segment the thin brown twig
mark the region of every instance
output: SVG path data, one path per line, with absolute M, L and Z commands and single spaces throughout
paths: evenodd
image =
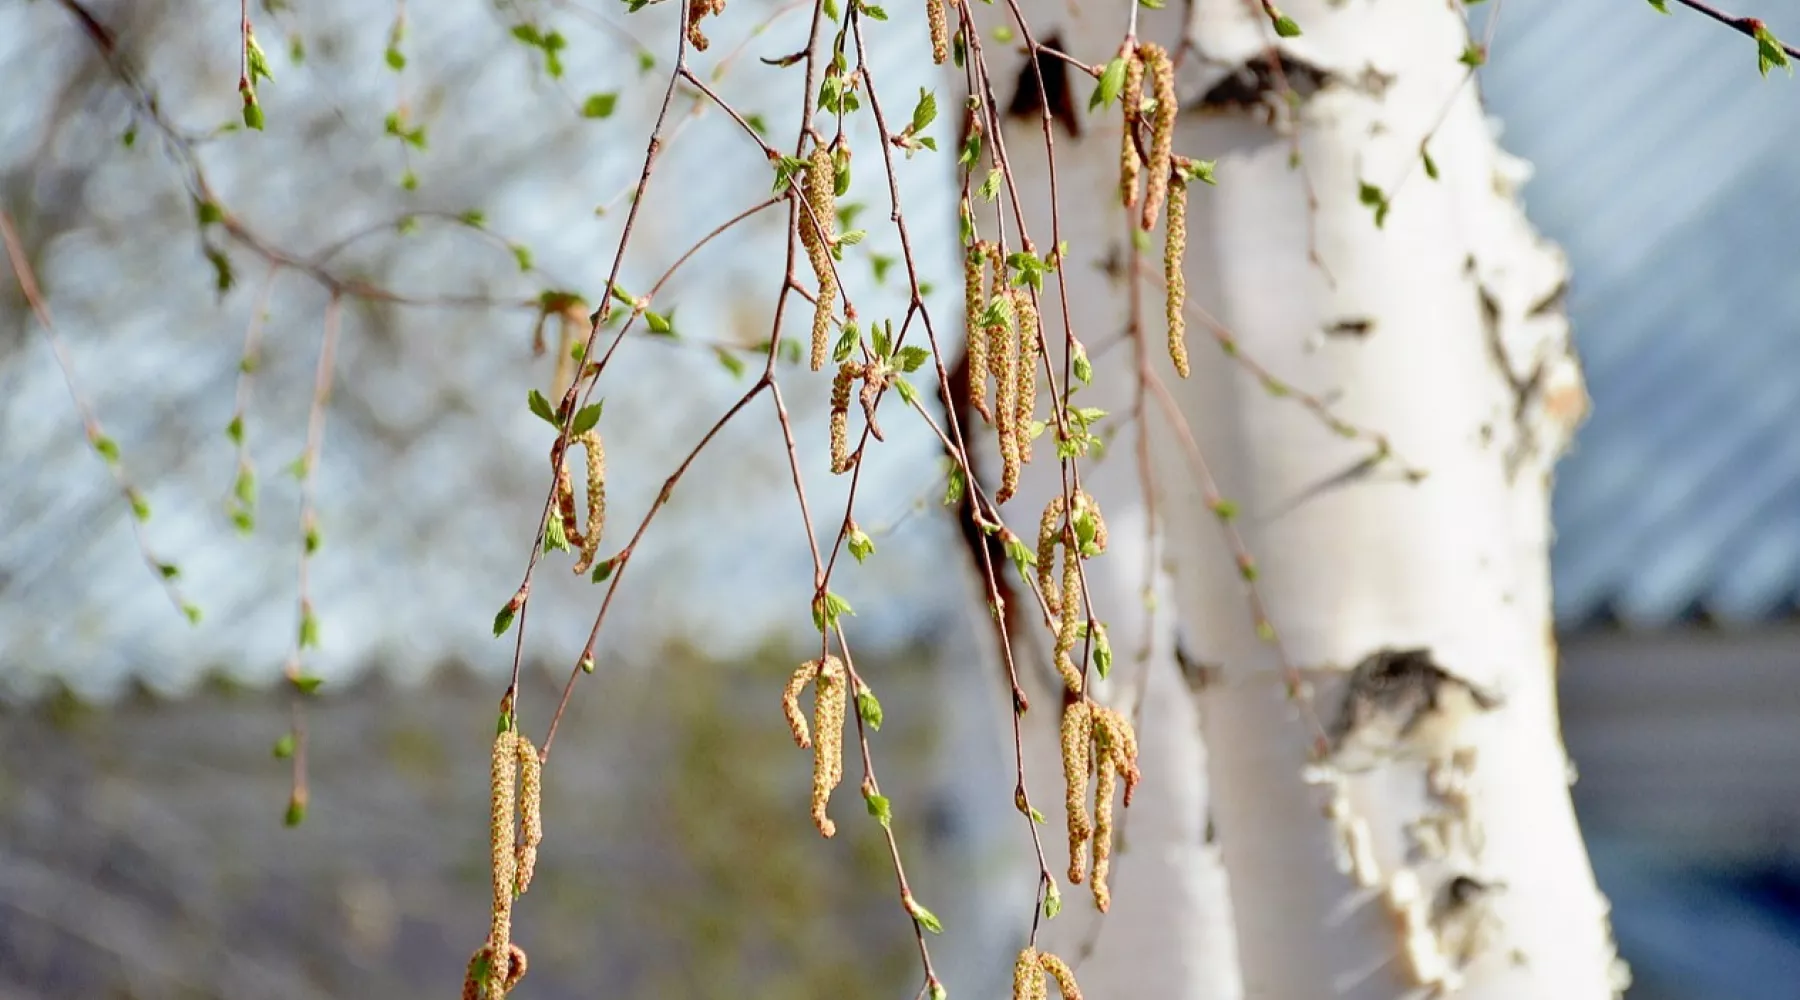
M 1759 31 L 1767 31 L 1765 23 L 1757 18 L 1730 14 L 1701 0 L 1671 0 L 1748 37 L 1757 38 Z M 1800 59 L 1800 49 L 1786 43 L 1777 41 L 1777 44 L 1785 54 L 1794 59 Z
M 10 214 L 0 209 L 0 231 L 17 283 L 46 336 L 82 424 L 87 441 L 106 466 L 121 496 L 131 511 L 130 524 L 142 560 L 159 582 L 172 605 L 193 624 L 199 624 L 199 607 L 185 597 L 178 584 L 179 567 L 157 557 L 149 545 L 143 523 L 149 516 L 148 502 L 126 474 L 115 443 L 105 433 L 93 407 L 80 390 L 72 359 L 53 322 L 48 303 L 42 292 Z

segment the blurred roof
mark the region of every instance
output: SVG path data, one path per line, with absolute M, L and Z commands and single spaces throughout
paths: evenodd
M 1784 73 L 1758 77 L 1753 41 L 1681 9 L 1664 17 L 1645 4 L 1572 4 L 1555 0 L 1512 0 L 1502 7 L 1483 87 L 1493 111 L 1506 121 L 1505 145 L 1538 168 L 1526 194 L 1533 220 L 1568 251 L 1575 277 L 1568 302 L 1594 405 L 1559 472 L 1553 510 L 1558 539 L 1552 555 L 1557 619 L 1565 629 L 1611 621 L 1653 628 L 1700 617 L 1737 625 L 1793 613 L 1800 594 L 1800 306 L 1800 270 L 1789 241 L 1800 212 L 1800 174 L 1794 170 L 1800 101 Z M 1739 0 L 1733 13 L 1769 16 L 1774 30 L 1800 34 L 1791 4 Z

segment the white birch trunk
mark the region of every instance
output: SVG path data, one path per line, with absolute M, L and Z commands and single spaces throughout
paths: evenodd
M 1176 152 L 1217 161 L 1218 187 L 1192 191 L 1186 270 L 1191 303 L 1217 317 L 1246 355 L 1353 426 L 1389 438 L 1399 459 L 1368 465 L 1372 443 L 1340 435 L 1293 397 L 1279 397 L 1219 350 L 1191 308 L 1192 380 L 1178 381 L 1164 359 L 1154 363 L 1237 518 L 1279 645 L 1259 640 L 1232 551 L 1209 510 L 1188 444 L 1162 420 L 1151 421 L 1158 510 L 1186 648 L 1219 673 L 1198 691 L 1200 732 L 1160 732 L 1195 723 L 1166 654 L 1152 655 L 1141 796 L 1130 856 L 1121 868 L 1114 915 L 1083 981 L 1091 996 L 1242 996 L 1280 1000 L 1427 996 L 1600 1000 L 1622 989 L 1623 975 L 1566 791 L 1570 772 L 1557 727 L 1548 579 L 1548 474 L 1587 402 L 1556 295 L 1566 277 L 1561 256 L 1535 236 L 1514 199 L 1523 169 L 1499 150 L 1459 56 L 1468 40 L 1460 4 L 1437 0 L 1294 0 L 1283 7 L 1305 33 L 1279 43 L 1285 72 L 1259 75 L 1278 40 L 1257 2 L 1195 0 L 1179 30 L 1173 12 L 1142 12 L 1139 37 L 1175 48 L 1185 34 Z M 1126 415 L 1135 365 L 1129 345 L 1114 346 L 1127 316 L 1125 286 L 1100 265 L 1124 260 L 1124 216 L 1117 203 L 1118 112 L 1085 117 L 1080 141 L 1058 134 L 1058 178 L 1077 333 L 1093 351 L 1098 383 L 1077 401 Z M 1130 10 L 1046 3 L 1026 8 L 1039 40 L 1056 33 L 1078 59 L 1101 64 L 1114 55 Z M 1129 685 L 1130 653 L 1141 641 L 1124 616 L 1142 592 L 1142 564 L 1116 542 L 1088 575 Z M 1120 539 L 1145 530 L 1130 433 L 1086 477 Z M 1035 121 L 1018 121 L 1006 139 L 1039 249 L 1049 242 L 1049 193 Z M 1283 656 L 1307 677 L 1316 715 L 1336 739 L 1336 766 L 1307 767 L 1318 726 L 1284 692 Z M 1356 726 L 1341 715 L 1351 669 L 1382 651 L 1422 650 L 1358 689 Z M 1223 846 L 1223 878 L 1178 813 L 1205 794 Z M 1023 523 L 1055 486 L 1043 457 L 1007 520 Z M 1233 942 L 1237 963 L 1156 959 L 1151 947 L 1217 947 Z M 986 44 L 1002 102 L 1021 61 Z M 1381 228 L 1358 192 L 1363 182 L 1391 200 Z M 1116 925 L 1135 905 L 1163 938 Z M 1209 778 L 1175 779 L 1162 769 L 1195 766 L 1210 751 Z M 1211 922 L 1184 945 L 1165 920 Z M 1426 136 L 1441 180 L 1426 177 L 1418 151 Z M 1249 84 L 1231 101 L 1218 83 L 1236 73 Z M 1160 315 L 1153 254 L 1149 317 Z M 1293 114 L 1279 91 L 1299 91 Z

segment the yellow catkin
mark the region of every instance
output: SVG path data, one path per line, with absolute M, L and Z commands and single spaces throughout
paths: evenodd
M 1018 439 L 1018 450 L 1021 463 L 1030 463 L 1032 456 L 1030 426 L 1035 413 L 1037 398 L 1036 370 L 1039 358 L 1038 316 L 1028 288 L 1013 288 L 1012 295 L 1019 342 L 1019 361 L 1017 373 L 1015 432 Z
M 842 779 L 842 742 L 847 704 L 847 677 L 842 662 L 833 656 L 827 656 L 816 680 L 814 729 L 817 735 L 814 751 L 814 772 L 812 792 L 812 817 L 821 834 L 828 838 L 835 835 L 836 825 L 826 814 L 829 797 Z
M 1018 377 L 1017 370 L 1021 360 L 1016 324 L 1002 271 L 995 283 L 993 302 L 1003 304 L 999 318 L 1006 322 L 990 324 L 988 331 L 991 364 L 996 382 L 995 414 L 1002 459 L 1002 482 L 995 494 L 996 503 L 1004 503 L 1016 493 L 1020 474 L 1019 430 L 1017 416 Z
M 927 0 L 927 12 L 934 63 L 941 65 L 949 58 L 949 37 L 947 12 L 945 0 Z
M 1040 962 L 1040 955 L 1035 948 L 1027 947 L 1021 951 L 1015 963 L 1012 996 L 1013 1000 L 1047 1000 L 1047 985 L 1045 979 L 1045 974 Z
M 1043 971 L 1056 981 L 1064 1000 L 1084 1000 L 1076 982 L 1072 969 L 1058 956 L 1045 952 L 1039 954 L 1039 962 Z
M 597 556 L 603 531 L 606 508 L 605 483 L 605 454 L 602 440 L 597 432 L 590 430 L 577 439 L 583 446 L 587 461 L 587 500 L 588 510 L 585 530 L 578 533 L 570 531 L 570 542 L 579 549 L 580 556 L 573 569 L 575 575 L 588 572 Z M 572 504 L 565 511 L 565 520 L 572 518 Z
M 984 243 L 989 269 L 989 303 L 1006 300 L 1003 315 L 1010 317 L 1010 301 L 1006 299 L 1005 293 L 1008 283 L 1007 267 L 1004 252 L 998 244 Z M 990 325 L 989 361 L 988 372 L 998 380 L 1002 369 L 1004 350 L 994 336 Z
M 1060 617 L 1055 644 L 1055 666 L 1069 691 L 1079 693 L 1085 688 L 1082 675 L 1071 655 L 1077 641 L 1083 614 L 1080 563 L 1073 553 L 1065 549 L 1062 565 L 1062 593 L 1060 599 Z
M 1107 737 L 1109 758 L 1125 783 L 1123 802 L 1129 808 L 1135 788 L 1141 779 L 1141 773 L 1138 765 L 1139 749 L 1137 739 L 1129 718 L 1115 709 L 1109 712 Z
M 1051 615 L 1060 615 L 1061 604 L 1060 593 L 1056 588 L 1056 549 L 1061 540 L 1061 523 L 1064 511 L 1064 496 L 1059 493 L 1054 496 L 1046 506 L 1040 521 L 1037 543 L 1037 577 L 1040 591 Z
M 1169 192 L 1165 241 L 1164 264 L 1166 293 L 1165 310 L 1168 333 L 1168 349 L 1178 375 L 1182 378 L 1189 378 L 1190 366 L 1185 341 L 1185 320 L 1184 311 L 1186 287 L 1183 266 L 1186 242 L 1187 185 L 1185 180 L 1177 178 Z
M 1145 43 L 1139 50 L 1144 63 L 1144 71 L 1152 87 L 1156 105 L 1152 122 L 1152 140 L 1149 159 L 1146 164 L 1147 180 L 1140 225 L 1145 232 L 1153 229 L 1168 192 L 1173 160 L 1173 141 L 1177 104 L 1173 68 L 1167 51 L 1157 44 Z
M 521 836 L 516 855 L 515 896 L 524 894 L 530 886 L 535 870 L 539 847 L 543 839 L 541 758 L 529 739 L 515 732 L 515 743 L 519 772 L 520 814 Z
M 689 0 L 686 31 L 689 42 L 696 50 L 705 51 L 708 47 L 709 41 L 701 30 L 701 21 L 710 14 L 716 16 L 724 11 L 726 0 Z
M 802 192 L 804 202 L 799 211 L 799 230 L 819 287 L 813 323 L 810 366 L 813 371 L 821 371 L 829 355 L 829 343 L 834 301 L 837 295 L 838 285 L 830 250 L 835 238 L 835 164 L 825 143 L 815 143 L 805 175 Z
M 1091 884 L 1096 907 L 1103 913 L 1108 911 L 1110 904 L 1109 872 L 1114 822 L 1112 798 L 1116 787 L 1116 773 L 1103 759 L 1097 769 L 1095 784 L 1095 815 L 1093 835 L 1093 862 Z
M 497 735 L 492 749 L 490 784 L 491 807 L 490 846 L 492 899 L 490 933 L 484 946 L 489 956 L 483 987 L 489 997 L 499 998 L 505 995 L 510 962 L 495 957 L 509 955 L 512 907 L 515 896 L 517 865 L 515 849 L 515 831 L 517 796 L 516 777 L 518 733 L 509 727 Z
M 812 745 L 806 721 L 799 705 L 799 695 L 817 673 L 818 661 L 809 661 L 801 664 L 791 676 L 783 692 L 783 712 L 797 747 L 803 750 L 810 749 Z
M 1120 184 L 1123 203 L 1129 209 L 1137 206 L 1141 164 L 1135 139 L 1143 101 L 1144 62 L 1137 51 L 1125 53 L 1126 71 L 1122 94 L 1124 121 L 1120 168 Z
M 1071 882 L 1078 884 L 1084 879 L 1086 845 L 1092 834 L 1092 827 L 1087 808 L 1087 779 L 1092 767 L 1092 709 L 1088 700 L 1082 699 L 1065 705 L 1061 728 L 1061 749 L 1066 788 L 1066 815 L 1069 840 L 1070 863 L 1068 873 Z
M 848 436 L 848 411 L 851 386 L 854 380 L 864 374 L 864 366 L 861 362 L 846 361 L 840 367 L 833 381 L 829 415 L 829 439 L 831 470 L 834 475 L 846 472 L 856 464 L 858 456 L 850 454 Z
M 982 315 L 985 301 L 984 270 L 988 247 L 983 241 L 974 241 L 965 250 L 965 299 L 967 342 L 967 353 L 971 401 L 976 411 L 992 425 L 995 420 L 987 402 L 988 355 L 988 338 Z

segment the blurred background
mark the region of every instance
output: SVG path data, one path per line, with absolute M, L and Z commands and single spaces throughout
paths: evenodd
M 151 513 L 140 525 L 88 443 L 62 367 L 9 275 L 0 296 L 0 998 L 448 996 L 486 925 L 486 746 L 512 648 L 490 625 L 518 583 L 546 484 L 551 431 L 526 409 L 528 390 L 551 391 L 555 354 L 532 349 L 545 292 L 599 297 L 672 61 L 672 11 L 568 2 L 251 5 L 274 78 L 259 87 L 268 131 L 241 131 L 236 10 L 184 0 L 79 3 L 9 0 L 0 14 L 0 195 L 47 296 L 70 375 Z M 1800 207 L 1794 83 L 1757 77 L 1752 43 L 1701 19 L 1597 0 L 1509 0 L 1476 8 L 1494 42 L 1482 82 L 1508 147 L 1538 167 L 1526 196 L 1535 222 L 1568 250 L 1576 274 L 1568 299 L 1595 406 L 1557 480 L 1555 565 L 1565 734 L 1580 773 L 1575 799 L 1639 1000 L 1800 997 L 1800 433 L 1800 276 L 1784 246 Z M 600 670 L 579 684 L 548 775 L 552 834 L 518 937 L 530 943 L 532 995 L 901 997 L 916 989 L 916 954 L 873 823 L 818 844 L 806 820 L 806 763 L 775 718 L 774 693 L 812 633 L 810 552 L 772 405 L 759 398 L 709 445 L 647 535 L 602 633 Z M 916 891 L 952 929 L 932 949 L 941 972 L 967 996 L 1003 990 L 1020 907 L 997 882 L 1015 854 L 1003 702 L 981 653 L 934 442 L 917 421 L 894 420 L 866 462 L 857 515 L 878 556 L 833 578 L 853 607 L 860 666 L 887 708 L 877 760 Z M 605 383 L 610 555 L 651 504 L 667 474 L 752 381 L 768 348 L 783 212 L 769 211 L 701 250 L 657 295 L 671 330 L 628 336 L 616 364 L 642 376 Z M 679 88 L 620 283 L 640 295 L 697 239 L 768 196 L 769 168 L 737 125 Z M 268 749 L 290 724 L 280 678 L 298 629 L 301 483 L 286 471 L 303 453 L 329 294 L 322 279 L 383 290 L 345 298 L 315 492 L 320 543 L 305 584 L 322 633 L 303 666 L 325 682 L 310 704 L 312 813 L 298 831 L 281 828 L 289 771 Z M 767 64 L 799 48 L 809 4 L 734 0 L 695 66 L 780 147 L 791 142 L 798 75 Z M 535 579 L 525 645 L 527 730 L 538 734 L 590 626 L 600 591 L 553 556 Z M 847 276 L 875 315 L 901 317 L 905 283 L 880 172 L 867 162 L 845 202 L 866 205 L 872 268 Z M 819 530 L 843 509 L 843 483 L 825 473 L 823 379 L 783 380 Z M 951 157 L 903 161 L 902 198 L 918 246 L 952 240 Z M 893 118 L 933 77 L 922 33 L 890 30 L 873 56 Z M 924 252 L 922 278 L 953 293 L 957 277 Z M 1785 4 L 1743 1 L 1739 10 L 1784 26 Z

